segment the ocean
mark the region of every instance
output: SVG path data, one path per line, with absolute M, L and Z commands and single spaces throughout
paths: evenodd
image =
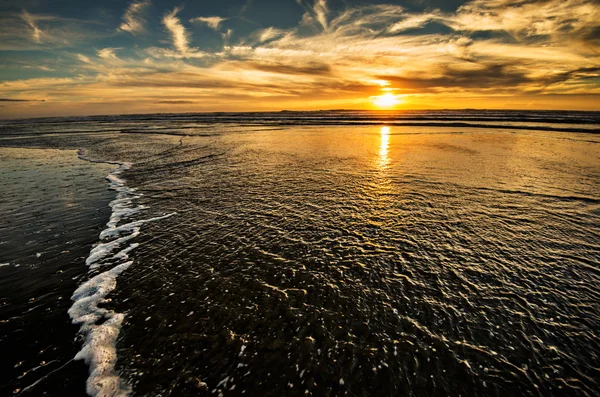
M 75 117 L 0 121 L 0 371 L 0 395 L 63 396 L 471 396 L 599 396 L 600 392 L 600 112 L 508 111 L 427 111 L 379 112 L 341 111 L 309 112 L 168 114 Z

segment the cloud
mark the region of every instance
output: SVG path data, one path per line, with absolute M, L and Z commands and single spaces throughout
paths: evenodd
M 327 4 L 327 0 L 314 0 L 313 5 L 305 5 L 302 0 L 296 0 L 298 4 L 305 8 L 305 13 L 302 18 L 301 24 L 306 25 L 314 25 L 318 24 L 323 30 L 328 30 L 328 18 L 329 10 Z
M 115 52 L 123 48 L 113 48 L 107 47 L 109 48 L 105 48 L 98 50 L 97 51 L 97 56 L 105 60 L 116 60 L 120 59 L 116 56 Z
M 164 15 L 162 22 L 171 37 L 171 41 L 175 51 L 163 48 L 151 47 L 146 50 L 149 55 L 155 58 L 159 58 L 194 59 L 203 58 L 208 55 L 197 48 L 193 48 L 189 46 L 190 39 L 190 35 L 177 16 L 177 14 L 183 9 L 180 7 L 176 7 L 171 12 Z
M 72 47 L 80 43 L 111 36 L 113 32 L 108 32 L 103 26 L 102 22 L 91 20 L 83 20 L 46 14 L 35 14 L 25 10 L 18 13 L 12 12 L 0 12 L 0 51 L 12 51 L 45 50 Z
M 252 1 L 254 0 L 246 0 L 245 4 L 244 4 L 240 10 L 240 14 L 241 14 L 245 13 L 252 4 Z
M 189 35 L 185 28 L 180 21 L 176 16 L 181 11 L 181 7 L 177 7 L 170 13 L 166 14 L 163 18 L 163 23 L 166 28 L 170 33 L 173 45 L 181 54 L 185 54 L 190 51 L 189 44 Z
M 198 17 L 191 19 L 190 18 L 190 22 L 196 22 L 205 24 L 211 28 L 212 29 L 216 31 L 218 30 L 220 25 L 223 21 L 227 20 L 227 18 L 223 18 L 218 16 L 213 16 L 211 17 Z
M 405 30 L 422 28 L 431 21 L 452 25 L 462 16 L 432 11 L 411 14 L 401 7 L 392 5 L 373 5 L 348 8 L 336 14 L 326 8 L 326 3 L 317 1 L 308 11 L 321 30 L 308 34 L 302 21 L 298 27 L 285 30 L 272 27 L 258 30 L 251 35 L 255 40 L 242 45 L 226 45 L 221 53 L 206 53 L 190 47 L 189 34 L 178 18 L 179 7 L 165 15 L 163 22 L 170 34 L 174 49 L 151 47 L 145 51 L 153 58 L 162 60 L 156 67 L 164 69 L 166 61 L 204 58 L 204 65 L 173 64 L 168 72 L 150 73 L 132 77 L 124 71 L 118 75 L 111 69 L 111 79 L 101 80 L 115 89 L 129 86 L 177 89 L 188 96 L 217 96 L 221 95 L 299 98 L 332 98 L 336 96 L 372 96 L 380 92 L 380 81 L 385 80 L 388 85 L 384 88 L 414 96 L 443 95 L 455 98 L 477 95 L 527 95 L 531 93 L 552 92 L 592 93 L 600 90 L 589 86 L 599 71 L 593 67 L 595 62 L 572 46 L 546 47 L 515 41 L 504 42 L 499 38 L 474 39 L 459 29 L 453 34 L 402 34 Z M 226 32 L 224 38 L 227 42 L 232 34 Z M 317 14 L 326 19 L 318 23 Z
M 22 67 L 26 69 L 35 69 L 48 72 L 53 71 L 55 71 L 55 69 L 42 65 L 26 65 Z
M 297 62 L 319 62 L 330 66 L 325 76 L 339 80 L 358 81 L 388 80 L 405 92 L 459 94 L 469 91 L 483 93 L 511 91 L 516 94 L 567 89 L 567 80 L 573 89 L 589 89 L 594 76 L 599 77 L 596 68 L 600 62 L 568 40 L 561 39 L 560 31 L 589 32 L 593 31 L 596 6 L 590 2 L 562 1 L 540 0 L 538 6 L 545 7 L 553 18 L 554 28 L 535 24 L 544 17 L 526 2 L 515 2 L 526 8 L 511 11 L 524 14 L 538 36 L 543 32 L 551 36 L 552 44 L 540 43 L 539 39 L 521 41 L 509 40 L 505 43 L 503 36 L 476 39 L 465 33 L 494 28 L 515 32 L 523 31 L 522 37 L 530 33 L 525 25 L 505 10 L 513 2 L 498 0 L 475 0 L 460 8 L 457 13 L 443 13 L 435 10 L 422 13 L 408 13 L 400 6 L 384 5 L 348 8 L 328 20 L 320 33 L 307 35 L 298 28 L 279 33 L 277 40 L 272 40 L 269 30 L 259 31 L 259 47 L 230 49 L 247 60 L 247 65 L 276 73 L 292 73 Z M 445 24 L 455 29 L 456 33 L 447 35 L 439 34 L 397 35 L 405 30 L 422 28 L 430 22 Z M 465 15 L 495 15 L 504 24 L 475 22 L 467 25 Z M 591 14 L 564 26 L 571 15 L 580 15 L 585 10 Z M 316 19 L 315 7 L 308 9 L 302 23 L 306 23 L 308 17 Z M 260 41 L 261 33 L 272 41 Z M 321 15 L 331 16 L 331 12 L 322 11 Z M 298 68 L 297 73 L 301 74 L 304 68 Z M 558 28 L 558 33 L 547 33 Z M 475 11 L 476 7 L 487 11 Z M 582 77 L 582 69 L 587 77 Z
M 167 100 L 163 101 L 158 101 L 154 103 L 161 104 L 168 104 L 177 105 L 192 104 L 197 103 L 196 101 L 184 100 Z
M 36 18 L 35 18 L 30 14 L 25 11 L 23 11 L 21 15 L 23 19 L 31 29 L 31 35 L 33 40 L 37 43 L 41 43 L 41 37 L 44 33 L 39 28 L 36 23 Z
M 284 34 L 285 33 L 283 30 L 277 29 L 273 27 L 269 27 L 258 32 L 257 36 L 258 38 L 259 43 L 263 43 L 280 36 Z
M 233 31 L 232 29 L 228 29 L 223 33 L 221 35 L 225 43 L 225 45 L 228 45 L 229 42 L 233 33 Z
M 460 7 L 454 15 L 448 17 L 445 22 L 451 27 L 457 30 L 470 31 L 504 31 L 519 39 L 524 39 L 537 36 L 546 36 L 559 41 L 576 38 L 584 39 L 600 27 L 600 5 L 597 1 L 589 0 L 541 0 L 527 1 L 489 0 L 473 0 Z
M 320 63 L 314 63 L 310 62 L 305 64 L 290 64 L 274 63 L 252 62 L 247 62 L 242 64 L 243 67 L 268 72 L 281 74 L 300 75 L 304 74 L 309 75 L 330 75 L 332 71 L 331 65 Z
M 157 47 L 150 47 L 146 49 L 146 53 L 151 57 L 157 59 L 177 59 L 181 60 L 186 59 L 201 59 L 207 57 L 211 55 L 196 49 L 191 49 L 187 52 L 181 53 L 180 51 L 176 50 L 169 49 Z
M 439 68 L 433 73 L 424 74 L 422 73 L 413 73 L 402 76 L 381 75 L 377 76 L 378 79 L 388 81 L 394 86 L 401 87 L 403 91 L 409 91 L 422 92 L 426 91 L 433 92 L 440 89 L 456 88 L 467 89 L 473 88 L 483 90 L 487 89 L 512 88 L 524 84 L 529 83 L 533 81 L 524 70 L 520 69 L 516 64 L 491 63 L 486 63 L 472 64 L 467 67 L 461 66 L 445 65 Z
M 45 102 L 45 100 L 29 99 L 20 99 L 4 98 L 0 98 L 0 102 Z
M 77 54 L 76 56 L 78 60 L 84 63 L 91 64 L 92 64 L 92 61 L 86 56 L 82 54 Z
M 145 24 L 146 22 L 143 16 L 144 13 L 151 4 L 150 0 L 139 0 L 131 3 L 125 12 L 123 16 L 123 21 L 118 30 L 128 32 L 134 35 L 139 34 L 145 32 Z
M 405 18 L 395 23 L 389 28 L 389 32 L 394 33 L 412 29 L 420 28 L 429 22 L 439 19 L 439 14 L 435 13 L 420 14 L 414 15 L 409 15 Z
M 315 0 L 315 4 L 313 8 L 316 18 L 319 23 L 323 28 L 325 30 L 327 30 L 328 26 L 327 16 L 328 12 L 327 4 L 326 0 Z

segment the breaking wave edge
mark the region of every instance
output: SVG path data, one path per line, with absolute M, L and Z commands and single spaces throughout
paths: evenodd
M 123 397 L 131 394 L 132 388 L 125 380 L 121 379 L 115 369 L 117 358 L 116 343 L 125 315 L 102 307 L 103 303 L 107 302 L 107 295 L 116 288 L 118 276 L 134 263 L 129 257 L 129 253 L 140 245 L 132 241 L 140 234 L 143 224 L 177 215 L 175 213 L 153 218 L 131 221 L 131 217 L 148 208 L 142 205 L 136 205 L 136 200 L 142 196 L 136 189 L 128 187 L 125 180 L 121 178 L 121 174 L 131 168 L 133 164 L 126 162 L 101 161 L 88 158 L 84 150 L 79 150 L 78 155 L 82 160 L 107 163 L 118 165 L 106 178 L 110 184 L 110 189 L 117 192 L 116 198 L 109 204 L 112 210 L 110 218 L 104 230 L 100 233 L 99 240 L 90 251 L 85 263 L 89 268 L 90 278 L 76 289 L 71 298 L 73 303 L 68 311 L 73 323 L 80 326 L 79 334 L 84 338 L 82 349 L 75 356 L 75 360 L 84 360 L 89 367 L 89 376 L 86 383 L 86 390 L 89 396 Z

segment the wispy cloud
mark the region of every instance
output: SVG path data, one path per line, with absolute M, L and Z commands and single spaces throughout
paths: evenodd
M 273 27 L 269 27 L 258 32 L 257 35 L 259 43 L 262 43 L 283 35 L 285 33 L 283 30 L 277 29 Z
M 222 22 L 227 20 L 227 18 L 223 18 L 218 16 L 213 16 L 209 17 L 198 17 L 190 19 L 190 22 L 194 22 L 201 23 L 206 25 L 215 31 L 218 30 Z
M 324 30 L 328 30 L 328 18 L 329 10 L 327 4 L 327 0 L 315 0 L 312 4 L 306 4 L 301 0 L 296 0 L 306 11 L 302 18 L 301 23 L 305 25 L 317 24 Z
M 23 11 L 21 15 L 23 19 L 31 29 L 31 36 L 33 40 L 37 43 L 41 43 L 41 38 L 43 34 L 41 30 L 37 25 L 35 18 L 30 14 L 26 11 Z
M 438 12 L 434 12 L 430 13 L 413 15 L 408 14 L 405 18 L 395 23 L 389 28 L 389 32 L 393 33 L 405 31 L 411 29 L 416 29 L 422 27 L 429 22 L 440 18 Z
M 208 54 L 194 47 L 190 47 L 190 34 L 183 25 L 177 15 L 183 9 L 180 7 L 176 7 L 170 12 L 164 15 L 162 21 L 163 24 L 170 36 L 172 45 L 175 49 L 174 51 L 169 49 L 154 47 L 150 47 L 145 51 L 151 56 L 157 58 L 169 58 L 184 59 L 203 58 Z
M 97 56 L 105 60 L 118 60 L 118 56 L 114 53 L 118 50 L 120 50 L 123 48 L 113 48 L 107 47 L 109 48 L 105 48 L 98 50 L 97 51 Z
M 43 50 L 71 47 L 94 39 L 105 38 L 113 34 L 103 29 L 102 22 L 91 20 L 83 20 L 72 18 L 67 18 L 55 15 L 34 13 L 26 10 L 18 12 L 4 12 L 0 9 L 0 50 L 16 51 Z
M 189 35 L 185 28 L 177 17 L 177 14 L 181 11 L 181 7 L 176 7 L 173 11 L 169 13 L 164 16 L 162 21 L 171 36 L 172 41 L 173 45 L 181 54 L 185 54 L 190 52 L 189 43 Z
M 47 66 L 41 65 L 26 65 L 22 67 L 26 69 L 35 69 L 48 72 L 53 71 L 55 71 L 56 70 Z
M 226 31 L 221 34 L 221 35 L 226 46 L 228 45 L 230 40 L 233 33 L 233 30 L 231 29 L 227 29 Z
M 141 0 L 139 1 L 135 1 L 129 5 L 123 16 L 123 21 L 118 30 L 125 31 L 135 35 L 145 32 L 145 24 L 144 13 L 149 7 L 151 3 L 150 0 Z
M 78 60 L 84 63 L 91 64 L 93 63 L 88 57 L 82 54 L 77 54 L 76 56 Z
M 245 4 L 242 7 L 240 11 L 240 14 L 242 14 L 246 12 L 248 8 L 252 5 L 252 1 L 254 0 L 246 0 Z
M 573 34 L 583 36 L 600 27 L 600 5 L 597 1 L 575 0 L 548 0 L 526 1 L 490 0 L 473 0 L 460 7 L 455 15 L 447 18 L 447 24 L 457 30 L 472 31 L 505 31 L 517 38 L 522 38 L 536 36 L 549 36 L 560 39 Z
M 326 0 L 315 0 L 315 4 L 313 8 L 316 18 L 320 25 L 326 30 L 328 27 L 327 15 L 328 13 L 327 3 Z

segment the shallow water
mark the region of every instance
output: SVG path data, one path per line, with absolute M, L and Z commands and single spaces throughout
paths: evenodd
M 127 253 L 132 263 L 119 277 L 103 308 L 125 315 L 117 344 L 117 372 L 135 395 L 380 396 L 465 395 L 595 395 L 599 394 L 600 258 L 600 138 L 595 134 L 517 129 L 377 125 L 355 126 L 262 126 L 228 123 L 179 130 L 169 119 L 148 123 L 149 135 L 139 121 L 115 121 L 101 133 L 4 138 L 2 145 L 86 147 L 90 158 L 135 163 L 122 177 L 128 187 L 137 189 L 133 202 L 145 209 L 123 219 L 121 224 L 176 214 L 156 221 L 140 223 L 140 232 L 132 241 L 139 245 Z M 88 278 L 119 265 L 123 259 L 106 257 Z M 114 132 L 126 128 L 118 123 L 135 123 L 136 134 Z M 94 129 L 98 120 L 94 120 L 77 128 Z

